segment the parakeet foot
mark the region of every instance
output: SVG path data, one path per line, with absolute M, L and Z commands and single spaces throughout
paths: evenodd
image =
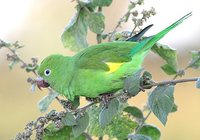
M 67 110 L 72 110 L 73 109 L 73 105 L 71 101 L 67 100 L 60 100 L 61 103 L 63 107 Z
M 113 93 L 103 93 L 105 94 L 101 94 L 99 97 L 95 98 L 92 98 L 86 97 L 87 102 L 88 101 L 97 103 L 102 102 L 103 103 L 103 107 L 104 105 L 107 109 L 109 101 L 111 100 L 111 95 L 112 97 Z
M 99 97 L 95 98 L 91 98 L 87 97 L 85 99 L 90 102 L 95 102 L 96 103 L 100 102 L 101 99 Z
M 111 99 L 110 98 L 113 94 L 114 93 L 110 93 L 106 94 L 102 94 L 100 98 L 101 98 L 103 104 L 107 109 L 108 105 L 108 104 Z

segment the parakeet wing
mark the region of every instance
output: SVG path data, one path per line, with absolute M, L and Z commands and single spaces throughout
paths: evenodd
M 130 42 L 124 42 L 126 41 L 120 42 L 116 42 L 99 44 L 99 45 L 92 46 L 92 48 L 87 49 L 76 56 L 78 60 L 78 66 L 81 68 L 88 69 L 92 69 L 108 71 L 109 69 L 108 63 L 106 62 L 115 63 L 121 63 L 128 62 L 131 60 L 131 56 L 129 55 L 128 54 L 133 47 L 134 47 L 136 43 L 133 43 L 139 41 L 140 39 L 153 25 L 150 25 L 146 27 L 137 34 L 125 40 Z
M 109 66 L 105 63 L 107 62 L 118 63 L 122 63 L 131 61 L 131 57 L 132 56 L 128 55 L 131 51 L 131 49 L 138 43 L 133 42 L 129 42 L 121 41 L 123 42 L 119 42 L 103 43 L 98 45 L 92 46 L 79 53 L 76 55 L 75 56 L 77 60 L 77 63 L 76 63 L 79 68 L 86 69 L 93 69 L 98 70 L 109 71 Z

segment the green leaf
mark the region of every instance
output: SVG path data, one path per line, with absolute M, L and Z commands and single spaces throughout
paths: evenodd
M 101 107 L 92 106 L 88 111 L 88 113 L 90 117 L 90 121 L 88 129 L 88 133 L 93 136 L 98 137 L 106 135 L 108 135 L 110 139 L 115 138 L 119 139 L 120 140 L 127 138 L 127 135 L 133 132 L 133 131 L 138 125 L 138 124 L 126 115 L 119 114 L 115 117 L 113 118 L 112 123 L 109 124 L 104 127 L 105 128 L 100 127 L 99 121 L 99 117 L 98 116 L 101 110 Z
M 104 41 L 108 36 L 108 34 L 106 33 L 102 33 L 101 36 L 101 37 Z
M 93 6 L 100 6 L 98 7 L 109 6 L 112 2 L 112 0 L 93 0 L 92 5 Z
M 166 65 L 161 66 L 162 70 L 167 74 L 169 75 L 173 75 L 177 74 L 177 71 L 172 67 L 168 64 L 164 64 Z
M 166 45 L 161 44 L 157 43 L 152 47 L 152 51 L 157 54 L 164 60 L 165 60 L 167 64 L 166 63 L 163 67 L 162 65 L 162 68 L 166 74 L 170 75 L 175 74 L 176 74 L 178 70 L 177 69 L 178 64 L 177 59 L 177 54 L 176 50 L 173 49 Z
M 92 12 L 89 14 L 88 20 L 88 24 L 91 31 L 97 34 L 101 34 L 104 30 L 105 26 L 104 22 L 105 18 L 103 14 L 99 12 L 96 13 Z
M 63 118 L 62 116 L 61 121 L 64 125 L 71 126 L 77 125 L 77 123 L 73 114 L 69 112 L 67 112 L 67 113 Z
M 195 69 L 196 69 L 200 68 L 200 50 L 198 51 L 194 50 L 190 52 L 192 56 L 192 58 L 190 62 L 189 67 L 191 67 Z
M 143 119 L 143 115 L 142 111 L 138 108 L 134 106 L 129 106 L 125 108 L 124 111 L 130 114 L 134 117 L 136 118 Z
M 100 112 L 102 109 L 101 107 L 94 105 L 88 109 L 87 110 L 88 113 L 90 118 L 89 121 L 89 125 L 87 131 L 90 135 L 93 135 L 99 137 L 99 136 L 103 136 L 103 132 L 104 128 L 101 128 L 99 122 L 99 116 Z
M 157 86 L 150 94 L 148 99 L 148 103 L 151 110 L 162 123 L 164 125 L 166 124 L 167 120 L 168 113 L 171 112 L 174 104 L 174 96 L 173 98 L 174 86 L 172 85 L 168 86 Z
M 49 92 L 49 94 L 43 97 L 38 103 L 38 107 L 41 112 L 43 112 L 47 111 L 48 108 L 52 102 L 58 95 L 58 93 L 54 92 Z
M 172 109 L 171 112 L 172 113 L 177 111 L 178 110 L 178 106 L 175 104 L 174 104 Z
M 72 131 L 71 127 L 67 126 L 64 127 L 60 129 L 55 127 L 56 126 L 52 123 L 48 125 L 44 130 L 44 134 L 42 140 L 87 140 L 87 139 L 84 135 L 80 135 L 80 136 L 76 138 L 72 135 Z
M 127 90 L 127 91 L 130 95 L 135 96 L 139 93 L 140 89 L 140 77 L 142 70 L 142 69 L 138 71 L 132 75 L 126 78 L 125 83 L 124 89 Z
M 129 138 L 132 140 L 153 140 L 149 137 L 141 134 L 129 134 L 128 137 Z
M 200 78 L 198 78 L 198 80 L 196 82 L 196 88 L 200 88 Z
M 120 115 L 122 116 L 118 116 L 113 119 L 112 123 L 109 124 L 104 131 L 105 134 L 109 136 L 110 140 L 112 138 L 117 138 L 119 140 L 123 140 L 127 138 L 128 134 L 132 133 L 133 131 L 138 125 L 135 121 L 131 120 L 128 116 Z
M 82 7 L 70 21 L 66 28 L 61 37 L 61 39 L 65 48 L 69 48 L 74 51 L 78 51 L 87 47 L 88 45 L 86 38 L 87 34 L 87 27 L 88 27 L 85 19 L 86 15 L 86 12 Z
M 111 100 L 108 106 L 109 107 L 104 107 L 100 113 L 99 116 L 99 122 L 101 127 L 104 127 L 109 124 L 116 115 L 117 115 L 119 106 L 119 101 L 116 99 L 112 99 L 114 100 Z
M 161 135 L 161 134 L 160 130 L 156 127 L 151 125 L 144 125 L 140 130 L 138 133 L 138 134 L 142 134 L 149 137 L 153 140 L 159 140 Z
M 142 76 L 146 79 L 152 79 L 152 74 L 150 72 L 146 71 L 145 70 Z
M 69 127 L 64 127 L 64 128 L 59 130 L 59 128 L 56 128 L 54 124 L 52 123 L 48 125 L 44 130 L 44 134 L 42 139 L 45 140 L 59 140 L 57 139 L 61 140 L 70 139 L 71 128 Z
M 88 126 L 89 122 L 89 117 L 88 113 L 83 114 L 85 115 L 79 117 L 76 119 L 77 125 L 76 125 L 72 127 L 72 131 L 75 137 L 77 137 L 81 135 L 85 130 Z

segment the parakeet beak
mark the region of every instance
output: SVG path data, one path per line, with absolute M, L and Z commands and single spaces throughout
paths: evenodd
M 50 86 L 48 82 L 46 82 L 43 78 L 39 77 L 37 78 L 36 79 L 37 86 L 41 91 L 41 88 L 46 88 Z

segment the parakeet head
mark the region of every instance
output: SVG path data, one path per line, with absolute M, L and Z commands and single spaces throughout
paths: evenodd
M 61 55 L 55 54 L 57 55 L 51 55 L 45 58 L 41 63 L 37 71 L 37 72 L 40 77 L 38 77 L 36 81 L 37 81 L 37 85 L 39 89 L 42 87 L 44 88 L 49 86 L 57 91 L 59 87 L 59 85 L 63 85 L 60 83 L 64 82 L 62 80 L 66 75 L 65 67 L 66 65 L 66 57 Z

